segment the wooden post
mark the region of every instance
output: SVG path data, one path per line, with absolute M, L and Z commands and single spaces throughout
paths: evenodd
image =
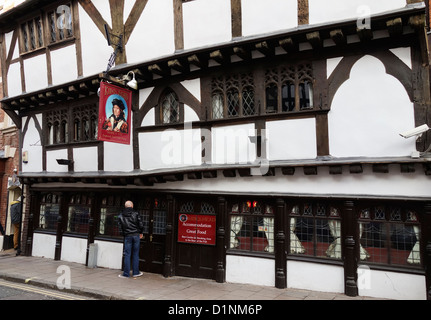
M 216 282 L 221 283 L 225 283 L 226 272 L 225 267 L 225 263 L 226 257 L 225 259 L 226 239 L 225 224 L 227 213 L 227 204 L 225 198 L 220 196 L 218 199 L 217 225 L 217 237 L 216 250 L 217 254 L 216 271 Z
M 163 277 L 169 277 L 173 275 L 173 267 L 174 245 L 174 229 L 175 225 L 174 220 L 174 200 L 172 195 L 167 195 L 167 213 L 166 234 L 165 253 L 163 271 Z
M 283 199 L 279 198 L 276 201 L 276 205 L 274 221 L 275 253 L 275 273 L 276 271 L 275 280 L 275 284 L 276 288 L 283 289 L 287 287 L 286 266 L 286 248 L 285 225 L 285 204 Z
M 356 236 L 356 223 L 354 205 L 354 201 L 345 201 L 343 208 L 343 228 L 345 229 L 344 246 L 344 263 L 345 285 L 345 294 L 348 296 L 358 296 L 357 278 L 357 267 L 356 248 L 358 244 L 355 242 Z
M 423 242 L 425 245 L 424 260 L 424 264 L 426 279 L 426 294 L 427 300 L 431 300 L 431 203 L 426 203 L 424 209 L 424 216 L 422 220 L 421 226 L 423 235 Z
M 27 234 L 25 244 L 24 255 L 27 256 L 31 256 L 32 254 L 32 249 L 33 237 L 34 229 L 35 225 L 34 225 L 37 220 L 37 218 L 35 222 L 35 217 L 34 212 L 38 212 L 38 208 L 37 203 L 38 203 L 36 195 L 32 192 L 30 192 L 29 199 L 29 208 L 30 208 L 28 217 L 27 226 Z

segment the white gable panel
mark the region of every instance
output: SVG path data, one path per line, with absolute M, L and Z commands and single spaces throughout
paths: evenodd
M 47 69 L 47 63 L 45 54 L 40 54 L 42 55 L 35 56 L 31 58 L 24 59 L 24 69 L 26 88 L 26 92 L 31 92 L 45 88 L 48 86 Z
M 79 12 L 80 22 L 83 70 L 83 75 L 88 76 L 100 73 L 106 70 L 109 59 L 113 51 L 112 47 L 108 46 L 107 42 L 103 34 L 99 31 L 94 23 L 82 7 L 79 4 Z M 109 24 L 110 19 L 105 18 L 105 21 Z M 107 1 L 102 1 L 105 3 L 110 3 Z
M 20 63 L 14 63 L 10 65 L 7 76 L 8 92 L 8 96 L 11 97 L 16 96 L 21 94 L 22 92 L 21 78 Z
M 54 85 L 60 84 L 75 80 L 77 77 L 76 45 L 72 45 L 60 49 L 51 51 L 52 80 Z
M 183 4 L 184 44 L 185 49 L 198 47 L 229 41 L 231 40 L 231 11 L 230 0 L 197 0 Z
M 174 22 L 172 2 L 171 0 L 158 0 L 156 1 L 148 1 L 148 2 L 127 43 L 126 48 L 128 63 L 134 63 L 149 60 L 158 57 L 174 53 L 175 49 L 174 42 Z
M 42 153 L 41 136 L 36 128 L 34 120 L 30 119 L 27 129 L 23 138 L 22 152 L 27 152 L 28 158 L 28 162 L 22 164 L 22 172 L 41 172 L 43 167 L 42 164 Z M 27 120 L 26 116 L 22 120 L 24 124 Z M 38 121 L 42 121 L 39 118 Z
M 241 6 L 242 12 L 242 32 L 243 36 L 247 36 L 252 35 L 272 32 L 284 29 L 293 28 L 298 25 L 297 16 L 297 0 L 242 0 Z
M 391 75 L 386 74 L 384 64 L 379 60 L 371 56 L 363 56 L 352 68 L 349 79 L 340 87 L 334 97 L 328 117 L 330 155 L 338 157 L 367 156 L 372 157 L 399 156 L 409 156 L 415 149 L 415 139 L 404 139 L 398 134 L 414 127 L 414 107 L 401 83 Z
M 406 0 L 327 0 L 309 0 L 309 23 L 311 24 L 326 23 L 332 21 L 351 19 L 357 19 L 366 15 L 371 14 L 371 15 L 406 7 Z

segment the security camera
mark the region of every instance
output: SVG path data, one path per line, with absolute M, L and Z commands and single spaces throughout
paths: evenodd
M 407 139 L 408 138 L 415 136 L 416 136 L 419 138 L 422 134 L 430 129 L 427 124 L 425 124 L 412 129 L 400 134 L 400 136 L 401 136 Z

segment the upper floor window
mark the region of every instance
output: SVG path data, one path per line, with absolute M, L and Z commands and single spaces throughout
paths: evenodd
M 236 74 L 217 77 L 213 78 L 211 82 L 211 93 L 212 97 L 211 106 L 211 119 L 217 119 L 242 116 L 256 115 L 253 73 L 243 73 L 241 74 Z
M 47 16 L 47 24 L 49 27 L 49 39 L 50 43 L 54 43 L 63 40 L 73 37 L 72 10 L 70 4 L 66 4 L 58 6 L 55 10 L 48 11 Z
M 265 107 L 266 113 L 273 113 L 299 111 L 313 109 L 313 83 L 312 68 L 310 64 L 297 64 L 299 65 L 282 66 L 266 70 L 265 75 Z
M 60 109 L 54 109 L 47 112 L 45 114 L 46 127 L 48 131 L 46 144 L 49 145 L 62 144 L 76 142 L 92 141 L 97 140 L 98 111 L 96 104 L 84 104 L 86 105 L 77 106 L 70 109 L 66 108 Z
M 74 34 L 73 29 L 73 20 L 72 7 L 70 3 L 60 5 L 48 11 L 43 11 L 41 15 L 35 17 L 20 24 L 20 39 L 21 53 L 27 53 L 54 43 L 73 38 Z
M 177 94 L 171 90 L 166 90 L 161 99 L 160 104 L 160 108 L 161 116 L 160 114 L 161 123 L 165 124 L 169 124 L 176 123 L 180 122 L 180 105 Z

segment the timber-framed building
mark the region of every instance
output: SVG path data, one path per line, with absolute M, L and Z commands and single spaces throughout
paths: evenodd
M 312 0 L 141 0 L 77 0 L 61 1 L 27 0 L 0 14 L 0 47 L 4 98 L 0 104 L 20 130 L 20 164 L 19 177 L 25 192 L 22 247 L 24 254 L 87 264 L 90 254 L 96 253 L 97 266 L 121 269 L 123 244 L 115 221 L 126 199 L 132 199 L 145 220 L 145 236 L 141 243 L 141 270 L 169 276 L 178 275 L 232 282 L 339 292 L 354 296 L 359 295 L 403 299 L 431 299 L 431 165 L 428 151 L 431 135 L 427 131 L 419 137 L 403 138 L 399 134 L 431 122 L 428 33 L 429 1 L 393 0 L 372 1 Z M 128 121 L 130 143 L 100 140 L 100 87 L 108 83 L 126 89 L 134 76 L 138 87 L 131 90 Z

